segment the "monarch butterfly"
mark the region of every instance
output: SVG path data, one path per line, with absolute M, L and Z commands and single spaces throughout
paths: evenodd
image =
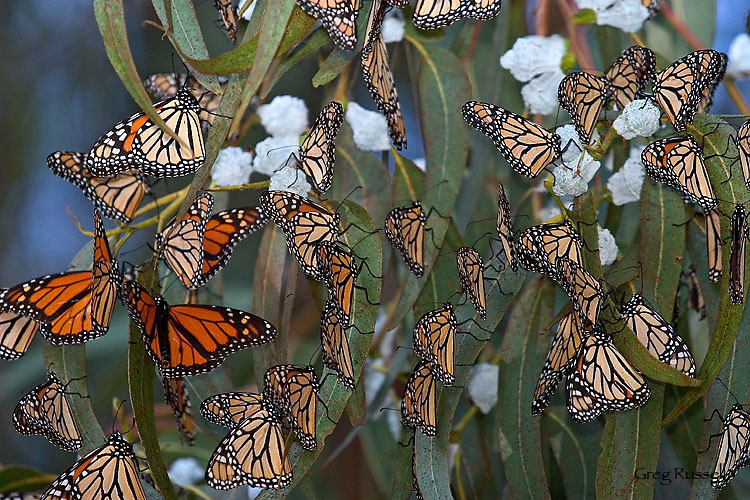
M 653 90 L 657 102 L 677 131 L 685 131 L 686 122 L 691 122 L 697 110 L 707 111 L 711 104 L 714 91 L 725 74 L 727 62 L 727 55 L 711 49 L 706 49 L 693 52 L 676 61 L 657 74 Z
M 641 158 L 650 177 L 656 181 L 666 184 L 678 190 L 691 200 L 701 205 L 705 211 L 712 211 L 717 205 L 717 200 L 708 175 L 700 147 L 696 142 L 693 137 L 689 136 L 656 140 L 645 147 L 641 154 Z
M 297 0 L 298 5 L 309 15 L 318 19 L 327 31 L 331 39 L 335 45 L 344 50 L 354 50 L 357 41 L 356 32 L 356 23 L 357 11 L 352 0 Z
M 201 108 L 198 114 L 199 119 L 202 125 L 203 132 L 207 133 L 214 120 L 219 105 L 221 100 L 221 96 L 211 92 L 204 87 L 191 74 L 177 73 L 159 73 L 150 75 L 144 79 L 144 84 L 145 88 L 151 97 L 161 101 L 175 96 L 181 88 L 186 86 L 200 104 Z M 226 82 L 221 84 L 222 91 L 226 86 Z
M 401 403 L 401 420 L 403 425 L 412 428 L 420 428 L 426 436 L 436 436 L 436 386 L 434 374 L 436 369 L 431 362 L 423 361 L 416 365 L 407 382 Z
M 84 168 L 85 155 L 75 152 L 55 152 L 47 157 L 47 165 L 54 174 L 70 182 L 82 190 L 83 194 L 106 216 L 117 220 L 125 224 L 129 223 L 149 189 L 144 176 L 136 170 L 127 170 L 113 177 L 95 177 Z
M 55 345 L 81 343 L 97 338 L 107 332 L 120 280 L 116 262 L 111 255 L 99 212 L 95 211 L 94 263 L 92 271 L 72 271 L 40 277 L 14 286 L 0 293 L 0 312 L 20 314 L 39 323 L 40 331 L 49 342 Z M 13 323 L 12 319 L 6 316 L 5 320 L 12 323 L 3 338 L 3 344 L 13 343 L 12 352 L 23 354 L 31 341 L 35 330 L 20 319 Z
M 532 415 L 541 414 L 549 404 L 549 400 L 565 372 L 569 370 L 575 360 L 576 355 L 583 341 L 585 335 L 581 321 L 576 311 L 571 311 L 561 319 L 556 333 L 552 341 L 548 354 L 537 383 L 532 403 Z
M 201 414 L 205 419 L 215 424 L 230 428 L 234 427 L 245 419 L 253 416 L 263 409 L 263 399 L 261 395 L 253 393 L 241 392 L 230 392 L 211 396 L 203 401 L 200 408 Z
M 589 144 L 601 111 L 607 99 L 606 83 L 603 78 L 584 72 L 575 72 L 565 76 L 558 86 L 558 99 L 561 105 L 570 115 L 580 138 L 583 144 Z
M 446 386 L 452 386 L 455 381 L 454 370 L 455 336 L 457 328 L 457 321 L 453 308 L 450 303 L 446 303 L 443 307 L 426 313 L 417 321 L 413 331 L 413 345 L 415 353 L 424 360 L 432 363 L 438 379 Z
M 484 267 L 480 254 L 474 249 L 470 247 L 461 247 L 457 253 L 457 266 L 459 281 L 463 290 L 467 292 L 473 304 L 475 309 L 482 319 L 486 319 L 486 302 L 483 271 Z
M 168 135 L 150 120 L 146 113 L 140 112 L 117 124 L 96 142 L 86 157 L 86 167 L 94 176 L 107 177 L 116 175 L 125 170 L 136 168 L 142 172 L 157 177 L 171 177 L 189 175 L 203 164 L 205 157 L 204 142 L 198 115 L 201 109 L 198 101 L 187 87 L 181 87 L 174 96 L 158 103 L 154 107 L 157 113 L 171 130 L 179 137 L 179 141 Z
M 323 193 L 330 188 L 333 176 L 333 169 L 335 161 L 335 140 L 343 121 L 343 108 L 340 103 L 333 101 L 326 105 L 318 116 L 300 148 L 300 169 L 311 179 L 313 186 L 318 193 Z
M 747 237 L 747 215 L 743 205 L 737 205 L 734 210 L 731 219 L 731 232 L 729 296 L 732 304 L 742 304 L 744 300 L 745 255 L 745 249 Z
M 351 355 L 348 338 L 340 320 L 337 306 L 334 301 L 328 300 L 325 305 L 321 314 L 320 334 L 323 364 L 336 373 L 340 382 L 348 389 L 353 391 L 355 387 L 355 383 Z
M 556 266 L 558 268 L 557 279 L 566 293 L 570 298 L 584 325 L 589 326 L 598 324 L 598 317 L 600 309 L 604 296 L 601 286 L 597 279 L 577 263 L 567 258 L 561 258 Z
M 643 297 L 635 293 L 628 302 L 621 305 L 621 312 L 625 323 L 635 335 L 638 340 L 649 352 L 655 358 L 692 377 L 695 373 L 695 363 L 684 341 L 664 319 L 660 314 L 645 305 Z
M 278 333 L 275 327 L 260 317 L 235 309 L 219 306 L 186 304 L 169 306 L 160 295 L 152 296 L 138 282 L 124 280 L 121 297 L 132 319 L 141 331 L 147 352 L 159 368 L 163 377 L 174 378 L 207 372 L 219 366 L 228 355 L 242 349 L 272 341 Z
M 177 420 L 179 432 L 191 445 L 195 437 L 195 421 L 192 412 L 192 407 L 188 392 L 183 377 L 173 378 L 163 377 L 163 384 L 165 401 L 171 408 Z
M 425 30 L 435 29 L 449 25 L 462 18 L 466 17 L 481 20 L 488 20 L 500 14 L 501 0 L 418 0 L 414 11 L 413 22 L 416 27 Z
M 582 239 L 569 220 L 558 223 L 543 224 L 527 228 L 519 235 L 517 249 L 521 266 L 532 272 L 545 273 L 557 280 L 558 270 L 556 266 L 559 259 L 566 258 L 582 266 L 583 262 L 582 255 Z
M 214 0 L 214 5 L 221 15 L 222 22 L 229 38 L 234 43 L 236 43 L 236 39 L 238 18 L 237 8 L 232 4 L 232 0 Z
M 387 240 L 401 255 L 408 267 L 417 278 L 422 277 L 424 273 L 424 237 L 426 216 L 420 202 L 416 201 L 410 205 L 403 206 L 394 208 L 387 214 L 384 227 Z
M 335 301 L 343 326 L 348 326 L 350 323 L 355 285 L 358 272 L 352 253 L 344 250 L 334 243 L 324 242 L 318 248 L 318 259 L 321 269 L 321 273 L 329 290 L 329 294 Z
M 688 291 L 688 300 L 687 298 L 688 308 L 694 310 L 700 315 L 700 320 L 705 319 L 706 315 L 705 299 L 702 293 L 701 287 L 695 268 L 692 264 L 685 274 L 686 284 Z
M 284 191 L 268 191 L 260 194 L 260 203 L 263 210 L 284 232 L 290 252 L 295 256 L 304 272 L 315 279 L 322 281 L 323 277 L 318 260 L 318 246 L 324 242 L 331 242 L 336 240 L 340 231 L 338 214 L 332 213 L 320 205 L 296 194 Z
M 744 411 L 741 405 L 733 405 L 723 422 L 722 430 L 717 453 L 716 462 L 713 469 L 711 480 L 712 487 L 718 490 L 723 489 L 734 477 L 739 469 L 748 465 L 748 447 L 750 443 L 750 415 Z
M 145 494 L 139 478 L 139 472 L 131 444 L 117 431 L 108 436 L 105 444 L 89 453 L 78 461 L 54 481 L 45 491 L 42 496 L 43 500 L 62 499 L 98 499 L 105 498 L 115 500 L 145 500 Z
M 379 0 L 374 0 L 371 9 L 366 32 L 366 42 L 361 54 L 361 63 L 364 80 L 370 93 L 378 108 L 385 116 L 388 122 L 390 139 L 399 151 L 407 145 L 405 127 L 392 72 L 389 65 L 387 49 L 381 31 L 384 18 L 388 6 Z
M 474 128 L 480 131 L 489 137 L 514 171 L 526 177 L 534 178 L 561 155 L 561 139 L 559 135 L 548 131 L 535 123 L 516 114 L 489 103 L 470 101 L 463 105 L 462 109 L 465 120 Z
M 2 312 L 0 315 L 0 359 L 13 360 L 23 356 L 27 350 L 39 329 L 39 323 L 30 318 L 16 313 L 8 312 Z M 5 292 L 1 288 L 0 293 Z
M 39 500 L 41 497 L 41 493 L 29 492 L 22 493 L 14 492 L 8 493 L 0 493 L 0 500 Z
M 83 442 L 75 420 L 67 400 L 65 387 L 54 373 L 48 373 L 47 381 L 38 385 L 30 392 L 23 397 L 16 406 L 13 415 L 13 425 L 18 432 L 25 435 L 42 435 L 52 444 L 66 451 L 75 451 L 82 447 Z
M 722 240 L 720 234 L 720 218 L 717 210 L 712 210 L 705 213 L 707 249 L 708 267 L 708 279 L 712 282 L 718 282 L 722 274 Z
M 208 485 L 215 489 L 226 490 L 245 484 L 253 487 L 282 489 L 288 486 L 292 479 L 292 471 L 288 458 L 285 454 L 285 443 L 281 421 L 278 415 L 262 406 L 249 405 L 253 410 L 240 418 L 231 426 L 231 430 L 218 445 L 209 460 L 205 476 Z M 239 392 L 219 395 L 233 401 L 237 399 L 235 395 Z M 239 397 L 244 400 L 244 395 Z
M 640 373 L 634 368 L 629 363 L 615 347 L 610 337 L 605 337 L 601 331 L 597 331 L 585 338 L 571 369 L 567 374 L 566 389 L 568 397 L 567 408 L 573 419 L 579 422 L 589 422 L 605 411 L 613 410 L 620 411 L 638 408 L 650 398 L 650 389 Z
M 269 368 L 264 375 L 264 385 L 263 398 L 279 411 L 284 417 L 305 449 L 312 450 L 318 446 L 316 442 L 317 396 L 319 389 L 317 377 L 313 366 L 303 367 L 289 364 L 287 365 L 276 365 Z
M 742 124 L 738 130 L 735 140 L 735 143 L 738 150 L 741 169 L 745 183 L 746 189 L 750 191 L 750 119 Z
M 613 98 L 618 108 L 622 109 L 640 93 L 644 90 L 647 84 L 655 79 L 656 65 L 654 53 L 646 47 L 632 46 L 624 51 L 622 55 L 617 59 L 605 74 L 608 96 Z
M 518 268 L 518 261 L 517 261 L 512 223 L 510 205 L 506 196 L 503 185 L 499 182 L 498 189 L 498 211 L 496 229 L 509 264 L 515 272 Z

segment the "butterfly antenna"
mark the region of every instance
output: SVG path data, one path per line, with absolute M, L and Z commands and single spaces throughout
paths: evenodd
M 334 426 L 338 424 L 338 422 L 333 420 L 330 416 L 329 414 L 329 410 L 327 406 L 322 400 L 319 396 L 318 401 L 323 408 L 325 409 L 326 417 Z
M 739 405 L 740 403 L 740 401 L 734 394 L 731 390 L 726 384 L 720 377 L 716 377 L 716 381 L 717 380 L 725 387 L 727 391 L 735 400 Z
M 351 324 L 345 327 L 343 327 L 343 330 L 353 329 L 357 331 L 360 335 L 371 335 L 375 333 L 375 330 L 373 330 L 368 332 L 364 332 L 359 329 L 354 323 Z

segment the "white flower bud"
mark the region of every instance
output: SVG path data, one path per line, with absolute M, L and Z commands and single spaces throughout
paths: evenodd
M 267 133 L 274 137 L 285 136 L 299 136 L 303 134 L 308 125 L 308 110 L 304 101 L 300 98 L 289 95 L 276 96 L 269 104 L 258 106 L 257 113 Z
M 346 119 L 353 131 L 353 140 L 355 144 L 360 150 L 367 151 L 385 151 L 390 149 L 390 141 L 388 135 L 388 127 L 386 119 L 381 113 L 365 109 L 355 102 L 350 102 L 347 107 L 346 115 Z
M 253 155 L 238 147 L 229 147 L 220 150 L 211 172 L 212 179 L 217 186 L 221 187 L 239 185 L 247 183 L 252 172 L 253 160 Z
M 613 121 L 613 126 L 617 133 L 627 140 L 637 137 L 651 137 L 659 128 L 661 111 L 649 100 L 634 100 L 627 104 L 620 115 Z

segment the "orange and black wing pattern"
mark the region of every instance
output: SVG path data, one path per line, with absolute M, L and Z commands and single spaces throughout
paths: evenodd
M 325 193 L 330 187 L 332 182 L 335 160 L 335 139 L 343 122 L 343 107 L 340 103 L 333 101 L 326 105 L 318 116 L 300 148 L 299 168 L 305 173 L 312 182 L 313 186 L 318 193 Z
M 0 359 L 11 360 L 17 359 L 25 354 L 39 329 L 39 323 L 30 318 L 17 313 L 9 312 L 2 312 L 0 315 Z M 1 294 L 5 290 L 0 290 Z
M 436 426 L 436 378 L 434 374 L 434 366 L 429 362 L 423 361 L 416 365 L 407 382 L 401 403 L 401 421 L 403 425 L 413 428 L 420 428 L 426 436 L 435 436 L 437 431 Z
M 417 201 L 410 205 L 394 208 L 388 214 L 385 221 L 385 235 L 391 246 L 398 251 L 413 274 L 418 277 L 422 277 L 424 273 L 424 239 L 426 216 L 420 202 Z
M 729 282 L 729 295 L 731 303 L 736 305 L 744 303 L 745 255 L 745 250 L 748 230 L 747 227 L 747 214 L 743 205 L 737 205 L 733 212 L 730 223 L 731 232 Z
M 604 76 L 606 81 L 608 97 L 614 100 L 617 107 L 621 110 L 645 90 L 646 86 L 655 79 L 656 67 L 655 55 L 649 48 L 638 46 L 632 46 L 624 51 L 622 55 L 611 66 Z
M 312 366 L 305 367 L 287 364 L 272 366 L 265 372 L 263 398 L 276 408 L 283 417 L 285 423 L 289 425 L 305 449 L 312 450 L 316 448 L 317 395 L 319 390 L 317 377 Z
M 234 44 L 236 41 L 238 17 L 237 7 L 233 4 L 232 0 L 214 0 L 214 4 L 220 14 L 222 22 L 229 38 Z
M 158 367 L 164 377 L 173 378 L 208 372 L 219 366 L 228 355 L 245 348 L 269 342 L 277 337 L 276 327 L 259 317 L 233 308 L 208 305 L 168 305 L 161 296 L 152 296 L 137 282 L 123 281 L 122 297 L 131 317 L 141 331 L 147 351 Z
M 486 319 L 486 299 L 484 285 L 484 265 L 480 255 L 476 250 L 470 247 L 461 247 L 457 253 L 457 268 L 459 281 L 463 290 L 467 292 L 473 304 L 475 309 L 482 319 Z
M 707 254 L 708 264 L 708 280 L 715 283 L 720 280 L 722 273 L 723 266 L 722 253 L 722 240 L 720 232 L 720 213 L 715 209 L 705 213 Z
M 577 263 L 567 258 L 561 258 L 556 266 L 558 270 L 556 279 L 570 298 L 584 326 L 591 327 L 598 324 L 598 316 L 604 297 L 601 285 L 597 279 Z
M 192 412 L 192 406 L 184 379 L 182 377 L 174 378 L 163 377 L 163 383 L 165 402 L 169 405 L 173 412 L 177 421 L 180 434 L 191 444 L 194 441 L 196 424 Z
M 500 14 L 501 0 L 418 0 L 414 11 L 413 22 L 416 27 L 425 30 L 435 29 L 450 25 L 462 18 L 471 18 L 479 20 L 488 20 Z
M 498 210 L 496 230 L 509 264 L 514 271 L 518 269 L 518 261 L 516 257 L 516 253 L 511 214 L 510 205 L 503 186 L 500 182 L 498 189 Z
M 336 46 L 344 50 L 354 50 L 357 41 L 356 30 L 356 25 L 357 11 L 352 0 L 297 0 L 298 5 L 308 14 L 318 19 L 329 34 L 330 37 Z
M 517 249 L 521 266 L 532 272 L 545 273 L 557 281 L 558 275 L 557 262 L 562 258 L 566 258 L 582 266 L 583 265 L 582 242 L 581 238 L 569 220 L 558 223 L 543 224 L 527 228 L 519 235 Z
M 558 87 L 558 99 L 561 105 L 570 115 L 574 123 L 579 136 L 584 145 L 590 144 L 600 113 L 606 102 L 606 82 L 601 77 L 584 72 L 575 72 L 565 76 Z
M 446 303 L 443 307 L 426 313 L 417 321 L 413 331 L 413 346 L 415 354 L 424 360 L 431 362 L 437 378 L 446 386 L 452 386 L 455 381 L 454 369 L 455 361 L 455 337 L 457 329 L 457 320 L 451 303 Z
M 341 321 L 338 307 L 335 302 L 328 300 L 325 305 L 321 314 L 320 334 L 321 338 L 321 348 L 323 364 L 336 373 L 339 381 L 347 388 L 353 391 L 355 387 L 355 381 L 348 338 Z
M 738 151 L 741 170 L 745 183 L 746 189 L 750 192 L 750 120 L 746 120 L 738 129 L 735 141 Z
M 348 327 L 351 322 L 351 315 L 358 269 L 352 253 L 341 248 L 333 243 L 325 242 L 318 247 L 319 254 L 318 258 L 324 280 L 329 290 L 329 294 L 335 301 L 344 327 Z
M 203 401 L 200 410 L 202 416 L 207 420 L 215 424 L 230 428 L 234 427 L 244 419 L 252 417 L 263 408 L 263 399 L 261 395 L 247 392 L 233 392 L 213 395 Z

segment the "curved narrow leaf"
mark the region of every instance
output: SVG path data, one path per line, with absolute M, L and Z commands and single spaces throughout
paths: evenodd
M 297 442 L 292 445 L 289 454 L 293 472 L 293 480 L 289 487 L 281 491 L 264 491 L 257 499 L 283 498 L 306 478 L 311 468 L 323 450 L 326 437 L 332 433 L 335 427 L 328 417 L 336 421 L 340 418 L 352 393 L 341 384 L 336 377 L 330 376 L 318 395 L 322 405 L 328 408 L 327 416 L 323 411 L 318 412 L 317 435 L 318 448 L 312 451 L 303 450 Z M 351 328 L 348 333 L 355 380 L 360 380 L 371 341 L 371 336 L 360 332 L 373 332 L 377 315 L 377 305 L 370 304 L 380 300 L 381 280 L 372 276 L 364 265 L 357 279 L 357 285 L 368 292 L 355 288 L 352 316 L 356 328 Z M 373 234 L 366 233 L 375 230 L 373 221 L 362 207 L 350 201 L 344 201 L 339 208 L 343 228 L 355 223 L 359 228 L 353 226 L 340 237 L 350 247 L 356 246 L 354 253 L 358 261 L 366 260 L 371 270 L 377 272 L 382 266 L 382 250 L 380 238 Z M 321 380 L 328 374 L 329 370 L 325 368 Z
M 209 55 L 198 20 L 191 0 L 170 0 L 171 13 L 167 16 L 167 7 L 164 0 L 151 0 L 154 8 L 163 25 L 171 28 L 168 35 L 173 45 L 179 47 L 179 51 L 197 59 L 209 58 Z M 217 78 L 212 75 L 206 75 L 193 71 L 193 74 L 202 86 L 215 94 L 221 95 L 222 90 Z
M 327 32 L 323 28 L 319 28 L 297 46 L 292 54 L 287 57 L 279 64 L 270 80 L 264 84 L 259 95 L 261 100 L 265 100 L 270 93 L 281 78 L 284 75 L 306 57 L 314 53 L 327 44 L 329 40 Z
M 573 423 L 568 416 L 565 407 L 551 406 L 544 412 L 542 421 L 546 428 L 549 435 L 549 442 L 555 456 L 556 461 L 562 472 L 562 478 L 565 488 L 566 498 L 572 498 L 586 500 L 595 498 L 595 484 L 597 460 L 600 451 L 599 442 L 599 432 L 600 426 L 596 423 L 581 425 Z
M 32 468 L 24 466 L 7 466 L 0 469 L 0 491 L 7 493 L 10 492 L 30 492 L 42 490 L 57 478 L 55 475 L 44 473 Z
M 730 165 L 737 152 L 732 140 L 734 129 L 719 118 L 709 115 L 699 114 L 688 128 L 698 141 L 703 143 L 703 151 L 709 176 L 719 201 L 719 210 L 726 214 L 732 212 L 736 203 L 748 201 L 748 194 L 741 176 L 734 174 L 729 182 L 725 182 L 730 176 Z M 665 418 L 663 424 L 666 425 L 694 403 L 707 391 L 730 355 L 737 335 L 744 307 L 731 304 L 727 293 L 729 277 L 729 253 L 726 249 L 722 252 L 724 272 L 719 287 L 720 302 L 716 312 L 716 320 L 713 327 L 711 342 L 705 359 L 698 372 L 698 377 L 701 381 L 701 386 L 687 391 L 677 405 Z M 721 217 L 721 238 L 729 237 L 729 221 L 724 217 Z M 750 274 L 746 273 L 744 285 L 747 289 Z M 710 318 L 714 312 L 709 312 Z
M 539 334 L 543 323 L 554 313 L 555 293 L 554 286 L 549 279 L 537 277 L 524 287 L 518 298 L 508 320 L 508 327 L 504 334 L 502 343 L 498 395 L 498 401 L 504 402 L 497 413 L 498 419 L 500 449 L 508 483 L 515 498 L 551 498 L 548 488 L 544 468 L 540 466 L 543 462 L 540 430 L 540 418 L 532 415 L 530 409 L 539 372 L 544 364 L 549 343 L 548 337 Z

